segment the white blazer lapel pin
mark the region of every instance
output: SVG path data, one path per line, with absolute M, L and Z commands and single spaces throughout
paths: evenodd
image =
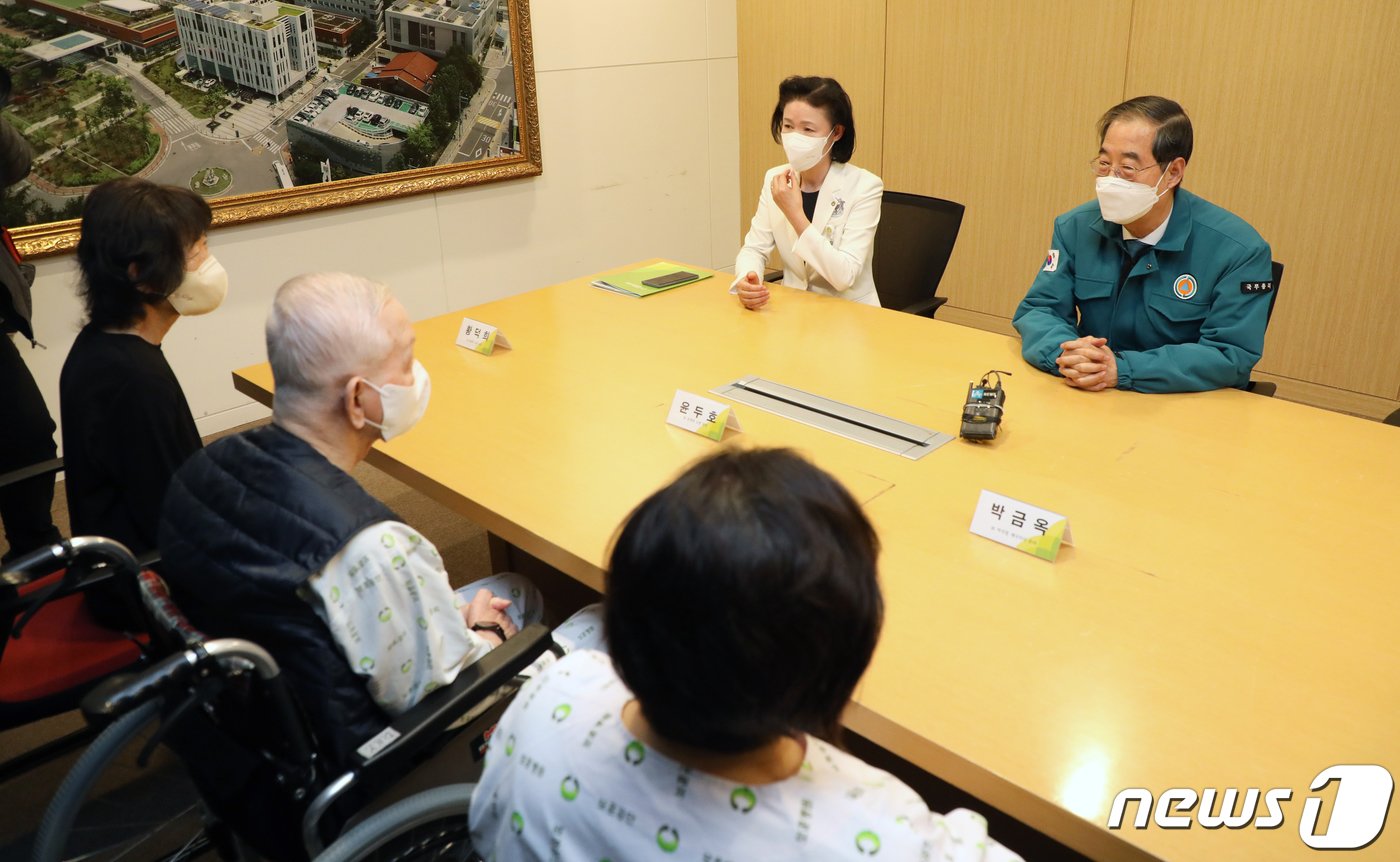
M 822 231 L 822 236 L 831 241 L 834 232 L 832 227 L 831 220 L 838 218 L 844 210 L 845 202 L 838 194 L 831 202 L 832 210 Z

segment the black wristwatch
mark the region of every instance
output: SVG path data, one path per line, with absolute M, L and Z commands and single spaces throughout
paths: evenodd
M 478 632 L 489 632 L 497 636 L 502 644 L 507 640 L 507 636 L 503 629 L 499 624 L 491 622 L 477 623 L 471 625 L 470 630 Z

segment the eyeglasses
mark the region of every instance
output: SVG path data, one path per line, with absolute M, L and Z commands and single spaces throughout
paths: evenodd
M 1160 165 L 1155 164 L 1139 167 L 1124 165 L 1115 168 L 1112 163 L 1100 156 L 1091 159 L 1090 166 L 1096 177 L 1107 177 L 1110 173 L 1125 180 L 1134 181 L 1138 174 Z

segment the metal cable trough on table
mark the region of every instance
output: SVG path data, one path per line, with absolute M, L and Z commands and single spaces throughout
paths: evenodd
M 711 390 L 715 394 L 913 460 L 917 460 L 954 439 L 951 435 L 929 429 L 757 377 L 748 375 Z

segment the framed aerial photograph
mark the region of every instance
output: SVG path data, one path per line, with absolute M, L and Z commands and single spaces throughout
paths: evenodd
M 0 222 L 11 229 L 21 254 L 34 257 L 73 249 L 85 194 L 97 183 L 127 175 L 190 188 L 210 199 L 218 226 L 537 174 L 542 170 L 528 0 L 0 0 L 0 64 L 11 74 L 12 92 L 1 116 L 28 141 L 33 151 L 33 172 L 0 196 Z

